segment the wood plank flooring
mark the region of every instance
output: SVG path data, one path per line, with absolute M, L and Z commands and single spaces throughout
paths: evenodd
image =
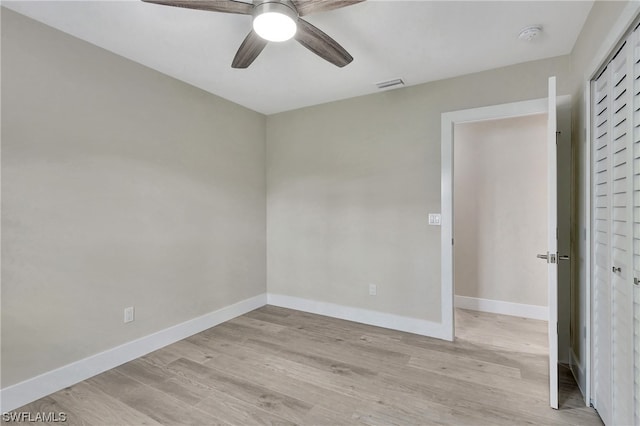
M 250 425 L 254 424 L 347 425 L 522 425 L 602 425 L 594 410 L 586 407 L 566 370 L 562 379 L 562 408 L 556 411 L 548 407 L 546 322 L 460 310 L 456 310 L 457 338 L 455 343 L 270 306 L 266 306 L 46 397 L 14 411 L 47 412 L 66 412 L 68 425 Z

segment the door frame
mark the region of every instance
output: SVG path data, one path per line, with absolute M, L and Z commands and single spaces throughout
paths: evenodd
M 442 287 L 441 294 L 442 324 L 448 340 L 454 341 L 455 336 L 454 303 L 455 299 L 453 273 L 453 182 L 454 160 L 453 156 L 454 128 L 455 124 L 516 117 L 548 113 L 548 98 L 537 99 L 462 110 L 443 113 L 441 117 L 441 232 L 441 277 Z M 570 103 L 571 99 L 569 95 L 556 97 L 559 104 L 565 104 Z

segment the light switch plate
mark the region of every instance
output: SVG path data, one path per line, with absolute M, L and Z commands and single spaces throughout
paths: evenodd
M 124 323 L 127 323 L 132 322 L 135 320 L 134 307 L 128 307 L 124 309 Z
M 428 216 L 428 221 L 429 225 L 432 225 L 437 226 L 441 225 L 441 214 L 430 213 Z

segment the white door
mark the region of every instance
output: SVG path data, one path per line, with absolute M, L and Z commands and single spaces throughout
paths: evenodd
M 557 110 L 556 85 L 556 76 L 549 79 L 547 142 L 547 166 L 548 172 L 547 176 L 548 194 L 548 234 L 547 238 L 548 254 L 548 306 L 549 312 L 548 327 L 549 349 L 549 374 L 550 396 L 550 407 L 558 409 L 558 325 L 557 294 L 558 277 L 557 204 Z
M 592 278 L 593 294 L 592 340 L 593 346 L 592 354 L 594 363 L 593 380 L 593 404 L 605 424 L 611 424 L 612 399 L 611 394 L 611 296 L 610 235 L 611 228 L 610 187 L 611 164 L 610 153 L 610 88 L 610 70 L 606 69 L 592 84 L 592 152 L 592 163 L 593 231 L 593 274 Z
M 628 54 L 630 45 L 625 44 L 611 62 L 608 69 L 610 73 L 611 107 L 610 123 L 611 135 L 611 264 L 612 269 L 611 282 L 611 347 L 612 413 L 611 424 L 632 425 L 634 414 L 633 396 L 634 390 L 633 370 L 634 366 L 633 355 L 633 281 L 632 261 L 633 243 L 629 227 L 633 221 L 632 186 L 633 161 L 631 139 L 631 123 L 633 119 L 631 101 L 630 73 L 631 59 Z
M 556 77 L 550 77 L 548 85 L 548 113 L 547 136 L 547 179 L 548 193 L 547 210 L 548 218 L 547 241 L 547 254 L 538 254 L 538 258 L 546 259 L 548 270 L 548 306 L 549 312 L 548 327 L 549 349 L 549 385 L 550 407 L 558 409 L 558 295 L 557 291 L 558 283 L 558 259 L 557 200 L 557 114 Z
M 593 342 L 593 404 L 606 425 L 634 425 L 634 414 L 637 410 L 637 400 L 634 395 L 637 387 L 634 370 L 639 362 L 634 354 L 634 296 L 634 280 L 640 279 L 640 135 L 637 125 L 640 121 L 640 105 L 634 105 L 634 97 L 638 94 L 634 72 L 638 60 L 632 60 L 634 42 L 639 34 L 632 34 L 623 45 L 592 85 L 592 121 L 593 217 L 594 223 L 593 254 L 595 261 L 592 284 L 593 288 L 592 320 Z
M 633 144 L 633 188 L 634 192 L 633 201 L 633 235 L 634 239 L 633 243 L 634 293 L 633 347 L 634 371 L 634 388 L 635 424 L 640 426 L 640 30 L 636 29 L 631 38 L 631 43 L 633 55 L 630 68 L 633 78 L 631 79 L 633 86 L 631 103 L 633 106 L 630 111 L 631 121 L 630 131 Z

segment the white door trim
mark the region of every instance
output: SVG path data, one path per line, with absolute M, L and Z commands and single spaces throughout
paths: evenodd
M 496 119 L 547 113 L 548 107 L 547 98 L 538 99 L 442 113 L 441 118 L 441 215 L 441 302 L 443 330 L 446 334 L 447 339 L 453 341 L 455 336 L 454 309 L 453 260 L 453 144 L 454 135 L 453 130 L 455 124 Z M 571 96 L 561 96 L 557 98 L 559 104 L 565 104 L 570 103 Z
M 580 360 L 583 364 L 584 378 L 585 385 L 583 390 L 585 403 L 587 407 L 591 406 L 592 394 L 591 382 L 592 350 L 591 344 L 592 340 L 591 336 L 592 300 L 591 288 L 592 278 L 592 219 L 591 210 L 592 206 L 591 202 L 592 198 L 591 137 L 591 82 L 590 80 L 585 83 L 585 92 L 584 96 L 586 120 L 585 129 L 585 164 L 583 165 L 585 172 L 584 176 L 585 194 L 585 205 L 577 207 L 584 209 L 585 217 L 585 222 L 584 239 L 581 243 L 585 245 L 586 250 L 585 263 L 585 287 L 586 293 L 585 298 L 586 302 L 585 311 L 585 350 L 584 359 Z

